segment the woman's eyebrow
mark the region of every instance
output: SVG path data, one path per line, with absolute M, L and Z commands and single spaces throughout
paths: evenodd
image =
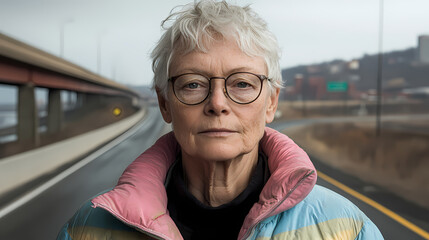
M 200 74 L 204 76 L 208 76 L 210 75 L 209 72 L 201 69 L 195 68 L 185 68 L 178 71 L 174 74 L 171 76 L 175 76 L 188 73 L 193 73 Z
M 255 70 L 249 67 L 243 66 L 244 67 L 240 67 L 234 68 L 230 70 L 229 71 L 228 73 L 230 74 L 236 72 L 246 71 L 250 71 Z
M 205 70 L 198 68 L 185 68 L 177 72 L 179 73 L 174 75 L 178 75 L 186 73 L 197 73 L 205 76 L 209 76 L 213 75 L 213 74 L 206 70 Z M 227 71 L 225 71 L 225 77 L 233 73 L 238 72 L 248 72 L 253 70 L 255 70 L 249 67 L 243 66 L 244 67 L 239 67 L 231 69 Z

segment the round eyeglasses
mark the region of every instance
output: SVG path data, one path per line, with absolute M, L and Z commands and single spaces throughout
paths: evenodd
M 211 79 L 225 79 L 225 86 L 224 91 L 231 100 L 239 104 L 247 104 L 251 103 L 257 99 L 261 93 L 264 79 L 270 80 L 267 76 L 246 72 L 236 72 L 225 78 L 221 77 L 213 77 L 209 78 L 200 74 L 192 73 L 187 73 L 169 78 L 168 80 L 172 82 L 173 91 L 178 100 L 183 103 L 189 105 L 196 105 L 205 101 L 211 93 Z

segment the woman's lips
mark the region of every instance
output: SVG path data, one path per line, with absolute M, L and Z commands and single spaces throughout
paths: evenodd
M 228 136 L 232 134 L 236 133 L 236 131 L 228 129 L 220 128 L 213 128 L 211 129 L 206 129 L 202 131 L 198 132 L 201 134 L 207 136 L 221 137 Z

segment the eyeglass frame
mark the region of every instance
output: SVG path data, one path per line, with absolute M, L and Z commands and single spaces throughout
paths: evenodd
M 214 79 L 223 79 L 224 81 L 224 92 L 229 99 L 238 104 L 245 105 L 245 104 L 249 104 L 257 100 L 259 97 L 262 91 L 263 85 L 263 81 L 266 80 L 271 82 L 271 79 L 266 76 L 261 74 L 257 74 L 249 72 L 235 72 L 230 74 L 226 77 L 208 77 L 204 75 L 197 73 L 185 73 L 175 76 L 169 78 L 168 81 L 172 83 L 172 86 L 173 92 L 176 98 L 182 103 L 186 105 L 197 105 L 203 103 L 210 95 L 212 91 L 211 86 L 211 80 Z M 209 84 L 209 90 L 205 98 L 201 101 L 200 102 L 191 104 L 183 102 L 176 94 L 174 84 L 175 80 L 182 76 L 187 75 L 191 75 L 189 74 L 199 75 L 206 78 L 208 80 Z M 252 101 L 244 103 L 238 102 L 233 99 L 229 94 L 227 89 L 226 84 L 227 79 L 233 75 L 237 74 L 250 74 L 256 76 L 260 80 L 261 84 L 261 86 L 258 95 Z

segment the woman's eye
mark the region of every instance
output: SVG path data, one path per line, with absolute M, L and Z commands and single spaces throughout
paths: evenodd
M 199 84 L 194 82 L 195 83 L 190 83 L 186 85 L 186 87 L 191 89 L 195 89 L 199 87 Z
M 236 86 L 239 88 L 245 88 L 250 87 L 250 84 L 249 84 L 245 82 L 238 82 Z

